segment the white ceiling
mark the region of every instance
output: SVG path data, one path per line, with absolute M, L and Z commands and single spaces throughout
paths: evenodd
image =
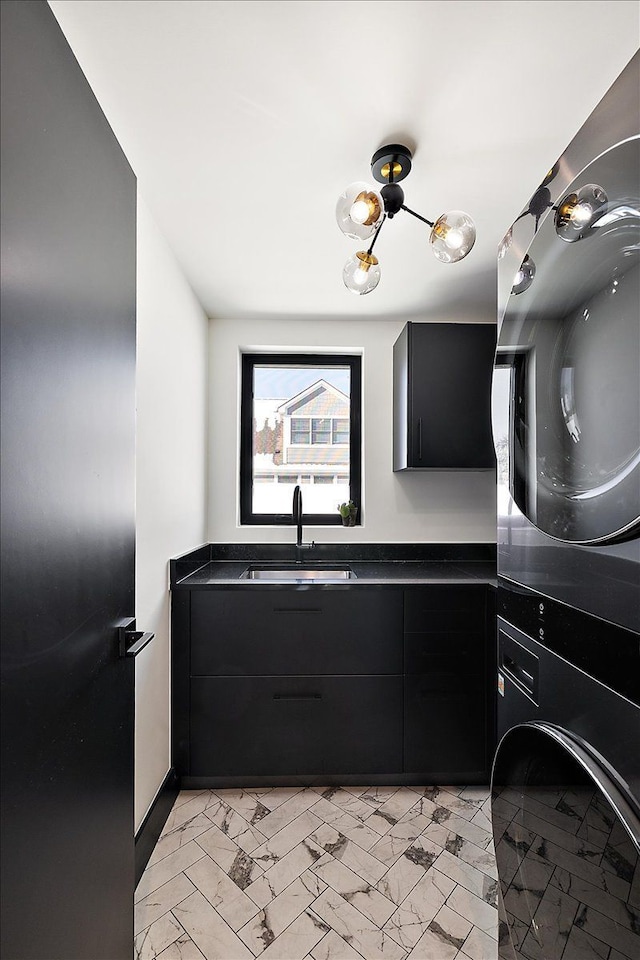
M 208 316 L 283 318 L 488 318 L 495 314 L 496 249 L 504 234 L 548 170 L 639 47 L 640 8 L 636 0 L 516 2 L 425 2 L 417 0 L 50 0 L 51 6 L 138 177 L 140 189 Z M 352 180 L 370 180 L 370 158 L 379 145 L 401 141 L 415 150 L 413 170 L 404 184 L 407 204 L 432 220 L 447 209 L 465 209 L 477 222 L 478 239 L 469 257 L 455 266 L 438 263 L 427 246 L 428 229 L 404 213 L 385 225 L 376 246 L 383 276 L 376 291 L 357 298 L 342 285 L 342 265 L 361 245 L 342 236 L 333 218 L 337 196 Z

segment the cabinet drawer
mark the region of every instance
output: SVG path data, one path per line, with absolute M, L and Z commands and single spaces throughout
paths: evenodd
M 338 674 L 398 674 L 402 672 L 402 592 L 359 588 L 333 591 L 319 589 L 258 591 L 249 587 L 245 590 L 218 590 L 194 592 L 192 596 L 191 619 L 191 676 L 236 676 Z
M 479 683 L 485 672 L 486 643 L 484 632 L 448 632 L 406 633 L 404 640 L 404 670 L 406 674 L 446 673 L 451 676 L 461 675 L 478 677 Z
M 191 682 L 191 776 L 268 776 L 387 773 L 401 772 L 402 766 L 402 676 L 370 677 L 304 677 L 194 678 Z
M 484 584 L 462 584 L 456 585 L 437 586 L 405 591 L 404 600 L 404 632 L 435 630 L 464 631 L 471 629 L 483 631 L 487 588 Z
M 411 774 L 424 774 L 428 782 L 434 782 L 443 777 L 458 783 L 470 779 L 476 782 L 487 777 L 487 745 L 488 731 L 484 677 L 478 677 L 474 683 L 468 678 L 455 678 L 448 674 L 434 673 L 427 676 L 405 677 L 404 698 L 405 737 L 404 744 L 404 772 Z

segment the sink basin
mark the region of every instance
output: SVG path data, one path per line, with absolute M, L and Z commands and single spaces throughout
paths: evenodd
M 289 565 L 280 567 L 268 566 L 251 566 L 241 575 L 241 579 L 280 581 L 284 580 L 291 581 L 329 581 L 354 579 L 357 577 L 349 567 L 330 565 L 325 567 L 302 565 L 298 566 Z

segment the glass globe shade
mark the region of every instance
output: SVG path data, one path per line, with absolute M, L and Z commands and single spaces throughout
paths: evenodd
M 503 238 L 498 248 L 498 252 L 497 256 L 499 260 L 503 259 L 511 246 L 513 241 L 513 237 L 512 228 L 509 229 Z
M 568 242 L 573 242 L 584 237 L 600 214 L 603 213 L 608 201 L 607 196 L 603 188 L 596 184 L 587 184 L 576 193 L 570 193 L 559 203 L 556 211 L 555 222 L 556 232 L 560 238 Z
M 514 295 L 520 294 L 527 290 L 531 285 L 535 276 L 536 270 L 535 264 L 529 256 L 525 256 L 519 269 L 514 277 L 511 293 Z
M 346 262 L 343 272 L 343 278 L 345 285 L 349 291 L 357 295 L 363 295 L 369 293 L 378 285 L 381 273 L 377 258 L 373 255 L 361 251 L 357 253 Z
M 380 192 L 375 188 L 364 182 L 357 181 L 351 184 L 339 197 L 336 207 L 336 218 L 338 225 L 343 233 L 352 239 L 365 240 L 372 237 L 384 214 L 384 203 Z
M 448 263 L 457 262 L 465 257 L 473 247 L 476 237 L 476 229 L 473 220 L 465 213 L 461 211 L 452 211 L 439 217 L 431 230 L 430 241 L 434 255 L 442 262 Z

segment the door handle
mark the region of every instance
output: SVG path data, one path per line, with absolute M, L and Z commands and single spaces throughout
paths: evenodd
M 514 660 L 507 654 L 503 651 L 502 662 L 502 667 L 506 673 L 516 680 L 525 688 L 527 692 L 533 695 L 534 691 L 534 676 L 521 665 Z
M 319 614 L 322 612 L 321 608 L 273 608 L 274 613 L 287 614 Z
M 154 639 L 155 634 L 151 632 L 144 632 L 135 630 L 136 622 L 135 618 L 131 618 L 122 625 L 118 627 L 118 649 L 120 658 L 131 657 L 135 657 Z
M 273 699 L 277 701 L 317 701 L 322 699 L 322 695 L 320 694 L 297 695 L 293 694 L 274 694 Z
M 418 458 L 421 462 L 422 458 L 422 417 L 418 417 Z

